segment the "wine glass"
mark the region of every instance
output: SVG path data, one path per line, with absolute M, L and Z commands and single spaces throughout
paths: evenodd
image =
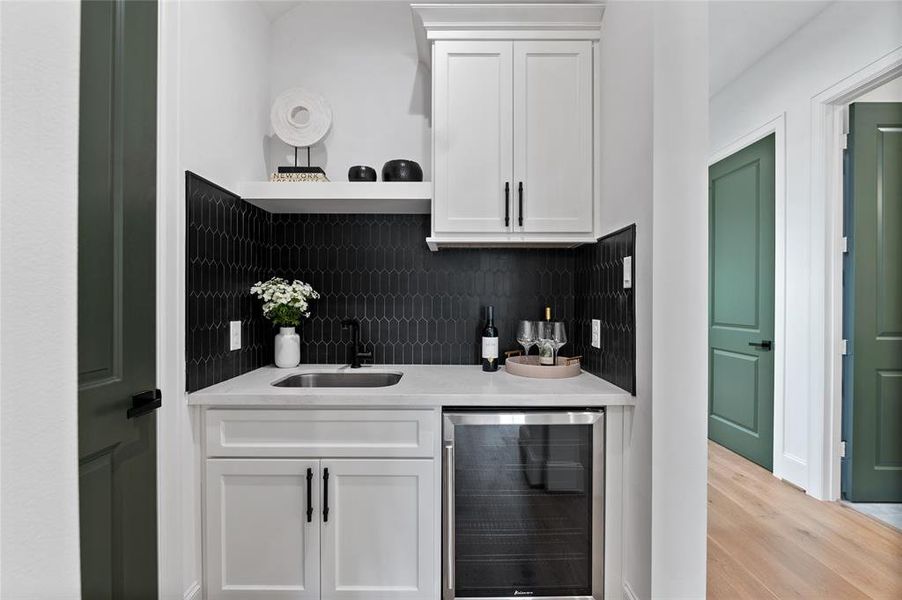
M 536 344 L 537 338 L 537 333 L 536 322 L 525 320 L 519 322 L 517 333 L 517 340 L 519 344 L 523 346 L 525 355 L 528 356 L 532 346 Z
M 559 321 L 550 323 L 550 340 L 553 350 L 554 364 L 557 364 L 557 360 L 559 349 L 565 345 L 568 341 L 565 323 Z

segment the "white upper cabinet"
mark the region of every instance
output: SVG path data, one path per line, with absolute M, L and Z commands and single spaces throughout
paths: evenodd
M 593 161 L 592 66 L 591 41 L 519 41 L 514 43 L 514 178 L 517 188 L 515 231 L 546 233 L 554 232 L 575 233 L 591 233 L 593 229 Z
M 511 42 L 481 41 L 472 42 L 451 41 L 435 43 L 433 100 L 435 166 L 434 185 L 434 227 L 436 232 L 507 232 L 510 227 L 510 189 L 513 172 L 513 102 L 512 63 L 513 51 Z M 508 189 L 508 199 L 505 203 L 505 185 Z
M 598 101 L 596 56 L 603 7 L 599 5 L 505 5 L 412 5 L 425 33 L 419 45 L 431 50 L 433 101 L 433 235 L 427 241 L 433 250 L 445 246 L 572 246 L 595 241 L 594 228 L 598 198 Z

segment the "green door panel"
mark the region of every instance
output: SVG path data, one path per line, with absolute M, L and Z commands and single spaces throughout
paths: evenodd
M 713 324 L 725 327 L 738 327 L 755 328 L 759 326 L 758 295 L 758 254 L 752 250 L 757 247 L 759 232 L 759 215 L 758 182 L 761 176 L 758 162 L 751 162 L 712 181 L 712 230 L 715 234 L 712 245 L 712 280 L 715 284 L 716 293 L 712 295 Z
M 773 352 L 750 344 L 774 340 L 774 217 L 775 137 L 771 135 L 711 166 L 709 172 L 709 398 L 708 422 L 710 439 L 740 454 L 768 469 L 772 469 L 773 453 L 773 409 L 774 363 Z
M 759 357 L 716 349 L 712 349 L 711 364 L 711 398 L 710 415 L 725 423 L 754 435 L 758 432 L 758 401 L 757 390 Z
M 95 0 L 82 2 L 79 147 L 78 366 L 79 388 L 79 471 L 82 598 L 135 600 L 157 598 L 156 447 L 155 414 L 129 419 L 125 416 L 133 395 L 156 387 L 155 343 L 156 99 L 157 2 L 138 0 Z
M 850 106 L 849 164 L 850 194 L 846 230 L 849 241 L 851 265 L 846 270 L 846 284 L 855 299 L 849 303 L 851 331 L 846 331 L 850 344 L 844 376 L 852 379 L 843 387 L 852 397 L 845 399 L 844 427 L 847 445 L 844 490 L 847 498 L 855 501 L 902 502 L 902 103 L 857 103 Z

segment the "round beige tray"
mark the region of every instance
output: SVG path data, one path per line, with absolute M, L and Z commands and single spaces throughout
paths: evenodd
M 533 378 L 565 378 L 577 376 L 581 373 L 580 357 L 558 357 L 556 365 L 552 366 L 539 364 L 539 356 L 521 356 L 507 356 L 505 363 L 505 370 L 514 375 Z

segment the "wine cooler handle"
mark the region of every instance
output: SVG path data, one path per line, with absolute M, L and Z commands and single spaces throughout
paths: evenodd
M 445 461 L 443 465 L 445 480 L 445 487 L 446 499 L 445 506 L 446 536 L 446 586 L 449 591 L 453 592 L 455 583 L 454 564 L 455 557 L 454 554 L 455 549 L 454 534 L 454 446 L 453 441 L 449 441 L 444 444 L 445 456 Z

